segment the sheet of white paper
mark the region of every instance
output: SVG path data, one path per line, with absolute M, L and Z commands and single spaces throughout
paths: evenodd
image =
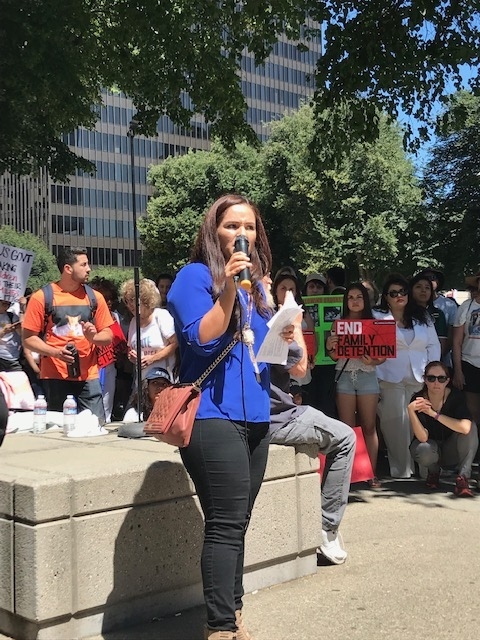
M 291 292 L 287 292 L 284 304 L 281 308 L 270 320 L 267 324 L 269 330 L 257 354 L 256 358 L 257 362 L 264 362 L 272 364 L 286 364 L 288 353 L 288 344 L 280 335 L 282 331 L 286 326 L 291 325 L 302 309 L 296 302 Z

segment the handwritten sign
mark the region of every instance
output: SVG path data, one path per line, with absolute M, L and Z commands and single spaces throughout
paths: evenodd
M 24 295 L 25 290 L 33 262 L 35 254 L 34 252 L 0 243 L 0 300 L 15 302 Z
M 363 356 L 369 356 L 372 358 L 396 358 L 396 324 L 394 320 L 371 319 L 359 320 L 354 320 L 342 319 L 335 322 L 334 330 L 338 338 L 336 355 L 341 358 L 360 358 Z
M 318 348 L 317 355 L 315 361 L 315 365 L 333 365 L 334 363 L 325 350 L 325 346 L 326 338 L 334 321 L 341 317 L 343 306 L 343 295 L 321 295 L 317 296 L 303 297 L 304 307 L 312 317 L 314 322 Z

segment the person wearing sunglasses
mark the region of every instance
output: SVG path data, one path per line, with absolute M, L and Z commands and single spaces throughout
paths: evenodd
M 441 361 L 432 361 L 425 367 L 424 386 L 419 392 L 414 394 L 408 408 L 408 413 L 414 436 L 410 448 L 413 459 L 428 470 L 426 485 L 428 489 L 434 490 L 439 488 L 441 466 L 457 465 L 458 470 L 454 491 L 456 497 L 474 497 L 469 485 L 472 464 L 478 445 L 478 434 L 476 426 L 472 422 L 464 392 L 448 386 L 450 380 L 448 368 Z
M 380 390 L 380 401 L 378 409 L 380 420 L 380 426 L 387 449 L 390 473 L 393 478 L 411 478 L 414 467 L 409 448 L 411 440 L 411 428 L 407 408 L 413 394 L 422 388 L 424 370 L 427 362 L 440 359 L 440 345 L 434 325 L 426 309 L 416 304 L 411 296 L 408 282 L 401 274 L 390 274 L 383 285 L 380 305 L 374 309 L 374 317 L 385 319 L 394 319 L 396 323 L 396 357 L 388 359 L 376 367 Z

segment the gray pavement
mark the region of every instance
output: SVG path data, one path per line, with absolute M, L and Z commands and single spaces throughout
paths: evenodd
M 479 637 L 480 617 L 480 599 L 478 591 L 480 572 L 480 497 L 459 499 L 452 495 L 452 484 L 444 484 L 438 493 L 428 493 L 420 480 L 387 481 L 381 491 L 370 491 L 359 485 L 353 488 L 342 526 L 344 542 L 349 554 L 346 564 L 339 566 L 319 566 L 316 575 L 282 584 L 246 596 L 244 612 L 250 630 L 257 640 L 310 640 L 326 638 L 330 640 L 431 640 L 475 640 Z M 149 624 L 95 637 L 90 640 L 202 640 L 203 608 L 197 608 L 171 618 L 153 621 Z
M 440 493 L 425 492 L 422 481 L 387 481 L 382 490 L 353 489 L 342 527 L 344 542 L 349 554 L 346 564 L 339 566 L 320 566 L 316 575 L 293 581 L 246 596 L 244 612 L 250 630 L 257 640 L 311 640 L 325 638 L 332 640 L 379 640 L 383 638 L 391 640 L 476 640 L 480 633 L 480 595 L 477 591 L 480 577 L 480 497 L 459 499 L 452 495 L 452 485 L 444 484 Z M 172 618 L 156 621 L 144 626 L 105 635 L 104 640 L 202 640 L 203 609 L 194 609 Z

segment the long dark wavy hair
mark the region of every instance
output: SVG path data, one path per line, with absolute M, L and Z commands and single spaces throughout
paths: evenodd
M 251 292 L 255 306 L 260 314 L 265 317 L 269 317 L 271 312 L 266 302 L 261 281 L 264 275 L 270 272 L 272 261 L 271 251 L 263 222 L 257 206 L 244 196 L 237 194 L 227 194 L 218 198 L 210 207 L 199 230 L 191 255 L 191 262 L 197 262 L 205 264 L 209 269 L 213 279 L 213 300 L 217 299 L 225 287 L 225 259 L 221 249 L 218 234 L 218 228 L 227 209 L 235 205 L 243 204 L 249 206 L 255 214 L 256 232 L 256 241 L 250 255 L 252 284 Z M 239 317 L 238 302 L 236 302 L 229 328 L 234 331 L 237 327 Z
M 403 320 L 406 328 L 413 328 L 413 322 L 414 320 L 420 324 L 428 324 L 430 317 L 426 309 L 418 305 L 412 298 L 409 282 L 403 275 L 394 273 L 388 276 L 383 285 L 380 303 L 375 309 L 377 309 L 386 313 L 390 310 L 388 303 L 388 291 L 391 285 L 394 284 L 400 286 L 408 292 L 408 301 L 406 307 L 405 305 Z
M 369 295 L 368 291 L 364 285 L 359 282 L 355 282 L 348 285 L 345 291 L 343 301 L 343 309 L 342 318 L 348 318 L 349 309 L 348 308 L 348 296 L 349 292 L 355 289 L 359 290 L 362 294 L 364 303 L 364 308 L 360 317 L 362 319 L 370 319 L 373 317 L 371 307 Z

